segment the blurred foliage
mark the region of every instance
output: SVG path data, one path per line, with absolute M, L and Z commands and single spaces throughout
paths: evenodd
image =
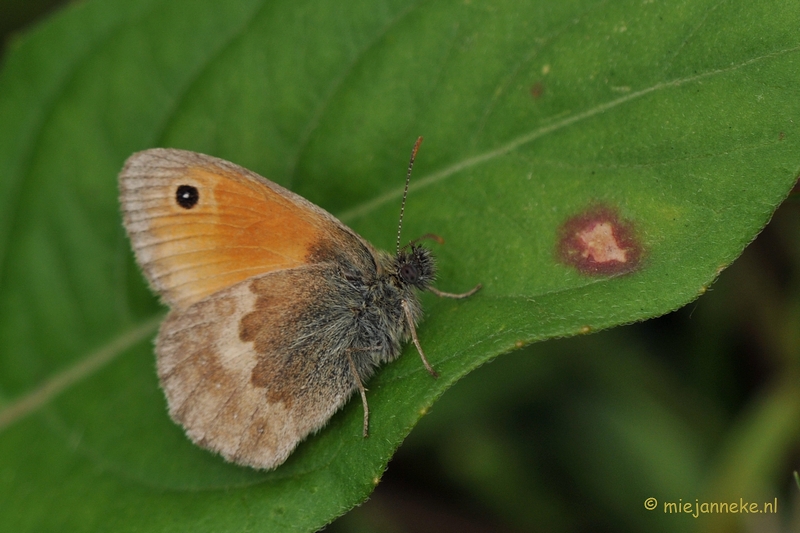
M 3 52 L 9 39 L 13 38 L 14 34 L 21 31 L 26 27 L 50 13 L 66 2 L 63 0 L 0 0 L 0 53 Z

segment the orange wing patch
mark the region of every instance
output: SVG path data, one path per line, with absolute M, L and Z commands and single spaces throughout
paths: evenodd
M 129 159 L 121 175 L 121 197 L 126 227 L 139 261 L 152 285 L 171 307 L 185 308 L 214 293 L 259 274 L 296 267 L 306 263 L 313 247 L 331 237 L 331 216 L 294 194 L 236 165 L 208 156 L 177 150 L 154 149 L 136 154 Z M 180 186 L 194 187 L 197 193 L 196 203 L 188 208 L 176 200 Z

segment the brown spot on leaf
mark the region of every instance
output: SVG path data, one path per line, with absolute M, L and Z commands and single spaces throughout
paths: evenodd
M 583 274 L 592 275 L 615 275 L 627 273 L 638 268 L 642 253 L 642 246 L 635 236 L 633 225 L 630 221 L 622 220 L 615 209 L 604 205 L 596 205 L 588 208 L 583 212 L 568 219 L 560 228 L 557 249 L 557 255 L 560 261 L 575 268 Z
M 533 98 L 537 100 L 543 96 L 544 90 L 544 84 L 541 82 L 535 82 L 530 88 L 530 93 Z

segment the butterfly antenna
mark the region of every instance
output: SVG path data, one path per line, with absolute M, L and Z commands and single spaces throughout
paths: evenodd
M 397 238 L 396 253 L 399 255 L 401 238 L 401 232 L 405 206 L 412 170 L 417 152 L 423 140 L 423 136 L 419 136 L 413 148 L 408 167 L 407 175 L 401 206 L 398 228 Z

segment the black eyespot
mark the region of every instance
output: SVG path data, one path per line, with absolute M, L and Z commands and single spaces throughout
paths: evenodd
M 399 274 L 402 280 L 406 282 L 412 284 L 417 282 L 419 278 L 419 273 L 416 267 L 411 263 L 405 263 L 400 266 L 399 270 Z
M 186 209 L 191 209 L 199 202 L 199 192 L 196 187 L 189 185 L 181 185 L 177 188 L 176 195 L 176 202 L 182 207 Z

